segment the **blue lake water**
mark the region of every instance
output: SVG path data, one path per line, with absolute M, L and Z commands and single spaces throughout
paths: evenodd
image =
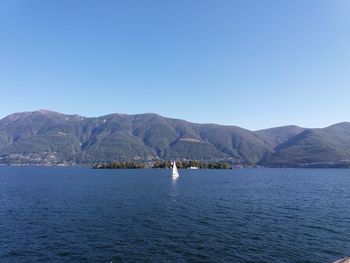
M 189 262 L 330 262 L 350 254 L 350 170 L 316 169 L 248 169 L 226 170 L 180 170 L 180 177 L 176 182 L 171 179 L 169 170 L 94 170 L 87 168 L 54 168 L 0 167 L 0 262 Z

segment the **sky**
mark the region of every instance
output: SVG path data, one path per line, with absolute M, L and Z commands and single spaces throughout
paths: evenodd
M 168 117 L 177 118 L 200 123 L 215 123 L 238 126 L 253 130 L 293 124 L 305 127 L 323 127 L 342 121 L 350 121 L 350 0 L 178 0 L 174 1 L 158 0 L 55 0 L 0 0 L 0 118 L 15 112 L 47 109 L 68 114 L 79 114 L 85 116 L 99 116 L 111 113 L 121 113 L 134 114 L 152 112 Z

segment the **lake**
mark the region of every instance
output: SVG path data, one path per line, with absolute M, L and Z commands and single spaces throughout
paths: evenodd
M 331 262 L 350 254 L 350 170 L 336 169 L 246 169 L 221 170 L 179 170 L 180 177 L 176 182 L 171 179 L 170 170 L 147 169 L 143 170 L 96 170 L 84 168 L 0 167 L 0 262 L 204 262 Z

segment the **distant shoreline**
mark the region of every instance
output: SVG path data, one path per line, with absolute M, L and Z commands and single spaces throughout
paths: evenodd
M 149 163 L 137 162 L 132 161 L 130 162 L 112 162 L 98 163 L 92 166 L 93 169 L 139 169 L 148 168 L 157 169 L 162 168 L 169 169 L 172 167 L 172 163 L 169 161 L 157 161 Z M 178 169 L 232 169 L 233 166 L 226 162 L 210 162 L 190 160 L 188 161 L 181 160 L 176 162 L 176 166 L 177 164 Z
M 134 169 L 169 169 L 171 168 L 160 167 L 156 168 L 152 167 L 132 168 L 133 167 L 123 168 L 95 168 L 91 165 L 87 164 L 75 164 L 73 165 L 51 164 L 0 164 L 0 167 L 26 167 L 30 168 L 31 167 L 54 168 L 82 168 L 97 169 L 95 170 L 102 169 L 129 169 L 127 170 Z M 242 169 L 350 169 L 350 166 L 341 166 L 343 165 L 335 166 L 332 165 L 328 166 L 255 166 L 253 165 L 245 166 L 244 165 L 240 167 L 238 166 L 233 166 L 230 168 L 226 168 L 229 169 L 235 169 L 233 170 Z M 197 168 L 202 170 L 209 169 L 217 169 L 215 168 Z M 189 169 L 190 171 L 190 168 L 178 168 L 181 169 Z M 216 168 L 219 169 L 221 168 Z

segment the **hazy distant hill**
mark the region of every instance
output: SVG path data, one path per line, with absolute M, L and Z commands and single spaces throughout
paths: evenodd
M 299 126 L 289 125 L 291 126 L 286 126 L 267 129 L 256 131 L 257 134 L 262 138 L 266 140 L 272 145 L 275 147 L 280 144 L 285 142 L 291 138 L 295 136 L 305 130 L 305 128 L 297 127 Z
M 317 167 L 330 166 L 328 167 L 350 166 L 350 123 L 340 123 L 323 129 L 307 129 L 296 135 L 291 137 L 286 141 L 278 145 L 275 149 L 274 153 L 265 156 L 261 162 L 261 164 L 272 166 L 284 166 L 289 167 L 293 166 L 302 167 Z
M 306 129 L 295 126 L 288 126 L 269 129 L 254 132 L 234 126 L 227 126 L 212 124 L 198 124 L 176 119 L 167 118 L 154 114 L 140 114 L 136 115 L 114 114 L 93 118 L 89 118 L 76 115 L 67 115 L 45 110 L 31 112 L 15 113 L 0 120 L 0 163 L 7 164 L 90 164 L 96 162 L 130 160 L 174 159 L 227 160 L 233 163 L 252 164 L 259 164 L 267 166 L 322 166 L 347 163 L 350 158 L 350 123 L 337 124 L 323 129 Z

